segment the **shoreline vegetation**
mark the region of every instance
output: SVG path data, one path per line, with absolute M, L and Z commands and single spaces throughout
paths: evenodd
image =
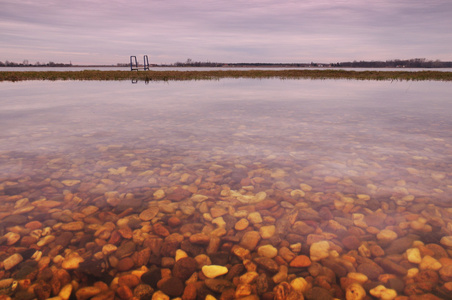
M 247 78 L 264 79 L 268 78 L 291 79 L 344 79 L 367 80 L 389 80 L 412 81 L 424 80 L 445 81 L 452 81 L 452 72 L 434 71 L 355 71 L 338 69 L 308 70 L 293 69 L 281 70 L 264 70 L 254 69 L 252 70 L 229 70 L 187 71 L 104 71 L 94 70 L 72 71 L 0 71 L 0 81 L 6 81 L 47 80 L 53 81 L 58 80 L 91 80 L 104 81 L 121 80 L 144 81 L 173 81 L 196 80 L 218 80 L 224 78 Z

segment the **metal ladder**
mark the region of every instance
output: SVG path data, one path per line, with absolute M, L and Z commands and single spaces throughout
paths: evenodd
M 130 63 L 131 71 L 137 70 L 135 71 L 141 70 L 145 70 L 143 71 L 149 70 L 149 62 L 147 54 L 146 56 L 145 54 L 143 60 L 144 62 L 143 67 L 140 67 L 138 64 L 138 62 L 136 56 L 130 56 Z

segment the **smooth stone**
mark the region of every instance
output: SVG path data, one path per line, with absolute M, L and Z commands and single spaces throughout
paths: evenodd
M 169 277 L 168 278 L 164 278 L 158 282 L 157 286 L 158 284 L 159 289 L 167 295 L 171 297 L 176 297 L 181 296 L 184 290 L 184 284 L 181 279 L 180 279 L 176 277 Z
M 297 256 L 291 261 L 289 265 L 292 267 L 298 267 L 302 268 L 305 267 L 309 267 L 311 264 L 311 260 L 305 255 L 301 255 Z
M 368 277 L 365 275 L 361 273 L 353 272 L 351 272 L 347 274 L 347 278 L 349 278 L 361 284 L 362 284 L 368 281 Z
M 217 277 L 228 273 L 228 268 L 223 266 L 215 265 L 207 265 L 202 267 L 202 271 L 204 275 L 208 278 L 215 278 Z
M 370 290 L 369 293 L 373 296 L 383 300 L 391 300 L 397 297 L 397 293 L 395 290 L 386 288 L 386 287 L 382 285 L 378 285 Z
M 273 258 L 278 255 L 278 250 L 273 246 L 269 244 L 269 245 L 260 246 L 257 251 L 259 256 L 267 257 L 269 258 Z
M 251 222 L 249 223 L 255 224 L 259 224 L 263 222 L 261 215 L 259 212 L 252 212 L 248 215 L 247 219 Z
M 76 252 L 74 252 L 70 254 L 69 253 L 68 257 L 63 260 L 61 267 L 66 270 L 69 270 L 78 269 L 80 263 L 84 262 L 84 259 Z
M 129 257 L 125 257 L 118 262 L 116 267 L 118 271 L 123 272 L 125 272 L 133 268 L 135 264 L 134 263 L 133 259 Z
M 274 273 L 278 272 L 279 270 L 279 266 L 273 259 L 266 257 L 256 257 L 253 261 L 255 262 L 261 267 L 267 271 Z
M 134 297 L 140 300 L 142 300 L 151 299 L 152 295 L 154 292 L 154 290 L 150 285 L 146 284 L 139 284 L 138 287 L 137 285 L 133 291 L 133 293 Z
M 306 292 L 305 295 L 306 300 L 333 300 L 333 297 L 331 293 L 327 290 L 325 288 L 319 287 L 316 286 Z
M 349 249 L 347 250 L 352 250 L 360 248 L 361 242 L 355 235 L 349 235 L 345 237 L 341 240 L 341 241 L 345 248 Z
M 397 233 L 391 230 L 387 229 L 382 229 L 377 235 L 377 239 L 380 240 L 388 241 L 392 241 L 396 240 L 398 236 Z
M 261 238 L 259 232 L 255 231 L 249 231 L 245 233 L 241 239 L 239 244 L 243 247 L 251 251 L 252 251 L 255 249 Z
M 261 235 L 262 239 L 268 239 L 272 238 L 275 234 L 276 230 L 276 227 L 273 225 L 269 225 L 267 226 L 263 226 L 260 228 L 259 229 L 259 234 Z
M 207 287 L 213 291 L 217 293 L 221 293 L 226 289 L 233 287 L 233 283 L 231 281 L 223 279 L 209 278 L 204 281 L 204 282 Z
M 422 259 L 421 254 L 418 248 L 410 248 L 406 250 L 406 253 L 408 261 L 412 263 L 417 264 L 421 263 Z
M 184 282 L 196 271 L 198 267 L 198 263 L 197 262 L 194 258 L 190 257 L 185 257 L 176 261 L 173 267 L 172 272 L 173 276 L 174 276 L 180 279 Z
M 118 282 L 119 286 L 123 286 L 123 285 L 127 286 L 132 289 L 138 285 L 139 283 L 140 285 L 140 279 L 136 276 L 132 274 L 126 274 L 119 277 Z
M 247 284 L 249 284 L 255 281 L 259 276 L 260 275 L 256 272 L 252 271 L 248 272 L 246 272 L 246 273 L 240 276 L 240 283 Z
M 246 229 L 249 225 L 249 221 L 247 219 L 243 218 L 241 219 L 235 223 L 235 224 L 234 228 L 239 231 Z
M 329 252 L 330 246 L 328 242 L 329 241 L 320 241 L 318 242 L 314 242 L 310 247 L 310 257 L 312 261 L 318 261 L 324 258 L 330 257 L 329 256 Z
M 89 287 L 85 287 L 81 288 L 75 293 L 77 300 L 85 300 L 90 298 L 102 292 L 100 288 L 92 286 L 87 286 Z
M 452 263 L 451 265 L 447 265 L 443 267 L 439 270 L 439 274 L 442 280 L 444 280 L 446 282 L 452 282 Z
M 76 222 L 72 222 L 64 224 L 61 227 L 62 230 L 67 231 L 80 231 L 84 229 L 85 224 L 81 221 L 74 221 Z
M 444 246 L 451 248 L 452 248 L 452 235 L 448 236 L 445 236 L 441 238 L 440 243 Z
M 287 262 L 289 263 L 291 261 L 296 257 L 296 254 L 292 252 L 289 248 L 283 246 L 278 250 L 278 254 Z
M 367 276 L 369 279 L 374 280 L 378 279 L 378 278 L 384 271 L 380 266 L 375 263 L 362 263 L 364 264 L 360 264 L 357 268 L 357 272 L 361 273 Z
M 23 261 L 23 257 L 20 254 L 16 253 L 7 258 L 3 261 L 3 265 L 5 270 L 9 270 L 11 269 Z
M 162 291 L 159 290 L 155 292 L 152 296 L 151 300 L 170 300 L 170 297 L 167 295 Z
M 306 292 L 309 287 L 309 283 L 302 277 L 297 277 L 290 282 L 292 289 L 301 294 L 303 294 Z
M 431 270 L 438 271 L 440 268 L 441 270 L 442 265 L 439 261 L 432 257 L 428 255 L 427 255 L 423 257 L 421 262 L 419 265 L 419 269 L 422 270 Z
M 7 238 L 7 245 L 9 246 L 13 245 L 18 241 L 19 241 L 21 237 L 20 234 L 13 232 L 9 232 L 5 235 Z
M 149 221 L 153 219 L 158 213 L 159 211 L 159 207 L 155 206 L 154 206 L 145 210 L 140 213 L 139 218 L 143 221 Z
M 189 241 L 194 244 L 206 245 L 209 244 L 210 240 L 210 237 L 207 235 L 203 233 L 195 233 L 189 237 Z
M 119 259 L 129 256 L 133 253 L 134 253 L 136 248 L 136 244 L 132 241 L 129 241 L 123 244 L 118 247 L 115 253 L 115 256 Z
M 408 249 L 412 247 L 413 242 L 416 238 L 412 236 L 406 236 L 397 239 L 393 241 L 392 242 L 389 247 L 385 248 L 385 253 L 386 255 L 397 254 L 401 254 L 405 252 Z
M 162 224 L 161 223 L 157 223 L 153 225 L 153 230 L 156 234 L 160 236 L 165 237 L 169 236 L 170 234 L 169 230 Z
M 161 189 L 158 190 L 153 193 L 153 196 L 155 200 L 160 200 L 164 198 L 165 196 L 165 192 Z
M 156 289 L 157 287 L 157 282 L 159 282 L 162 278 L 161 271 L 159 268 L 155 267 L 153 267 L 147 272 L 141 275 L 141 279 L 142 283 L 150 285 L 153 289 Z
M 351 283 L 346 289 L 346 300 L 361 300 L 365 298 L 366 296 L 366 292 L 364 288 L 358 283 Z
M 228 212 L 225 208 L 217 206 L 211 208 L 210 211 L 211 216 L 214 218 L 220 217 L 227 214 Z
M 70 297 L 72 293 L 73 288 L 72 284 L 66 284 L 66 285 L 62 287 L 58 295 L 61 299 L 66 300 L 68 300 Z
M 386 271 L 390 273 L 393 273 L 404 276 L 407 274 L 408 270 L 403 266 L 389 259 L 385 258 L 378 258 L 374 260 Z

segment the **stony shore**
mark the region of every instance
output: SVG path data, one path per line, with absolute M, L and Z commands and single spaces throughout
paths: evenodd
M 99 149 L 106 159 L 96 162 L 104 166 L 104 171 L 95 173 L 89 178 L 81 178 L 80 171 L 92 162 L 74 158 L 66 161 L 63 157 L 46 160 L 42 157 L 26 158 L 35 162 L 35 168 L 28 174 L 21 174 L 12 166 L 9 179 L 0 178 L 0 299 L 91 299 L 95 300 L 112 299 L 278 299 L 446 299 L 452 291 L 452 209 L 448 203 L 425 196 L 413 196 L 420 191 L 409 186 L 405 180 L 385 181 L 394 188 L 385 196 L 379 195 L 370 183 L 364 189 L 358 179 L 342 178 L 330 173 L 319 164 L 299 169 L 300 177 L 288 176 L 292 169 L 289 163 L 283 168 L 268 168 L 253 162 L 229 165 L 212 162 L 188 168 L 175 157 L 154 163 L 144 159 L 150 150 L 123 150 L 113 145 Z M 115 167 L 109 150 L 119 157 L 134 157 L 129 166 Z M 446 173 L 432 173 L 431 180 L 446 180 Z M 2 160 L 13 160 L 13 154 L 3 154 Z M 416 181 L 416 169 L 411 169 L 410 179 Z

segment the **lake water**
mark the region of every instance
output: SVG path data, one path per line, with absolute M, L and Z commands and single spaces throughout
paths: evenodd
M 226 292 L 212 287 L 202 262 L 226 266 L 229 273 L 220 277 L 232 283 L 227 289 L 237 297 L 251 294 L 264 298 L 280 293 L 284 283 L 303 277 L 308 286 L 304 296 L 313 300 L 325 291 L 341 299 L 350 288 L 340 280 L 346 276 L 373 295 L 379 283 L 403 295 L 432 293 L 443 297 L 451 287 L 452 231 L 452 85 L 447 82 L 364 81 L 338 80 L 221 79 L 217 81 L 151 82 L 44 81 L 0 82 L 0 235 L 1 279 L 31 279 L 31 283 L 40 282 L 42 270 L 59 269 L 80 284 L 71 292 L 95 285 L 95 281 L 110 282 L 128 272 L 143 276 L 140 282 L 174 297 L 181 295 L 171 283 L 171 288 L 148 277 L 156 272 L 182 283 L 182 291 L 188 289 L 187 278 L 176 275 L 179 262 L 174 261 L 177 249 L 182 249 L 198 263 L 198 278 L 190 279 L 199 285 L 198 298 L 208 293 L 217 297 Z M 257 290 L 233 278 L 254 272 L 249 260 L 258 268 Z M 418 287 L 423 278 L 433 272 L 437 277 L 429 287 Z M 97 294 L 123 293 L 114 284 Z M 15 264 L 10 262 L 17 251 L 23 259 Z M 9 293 L 33 293 L 24 287 Z M 34 272 L 20 273 L 26 264 Z M 242 257 L 238 249 L 251 251 Z M 36 249 L 31 259 L 27 248 Z M 49 297 L 61 291 L 54 287 Z M 48 263 L 30 264 L 33 259 Z M 290 293 L 301 292 L 293 287 Z

